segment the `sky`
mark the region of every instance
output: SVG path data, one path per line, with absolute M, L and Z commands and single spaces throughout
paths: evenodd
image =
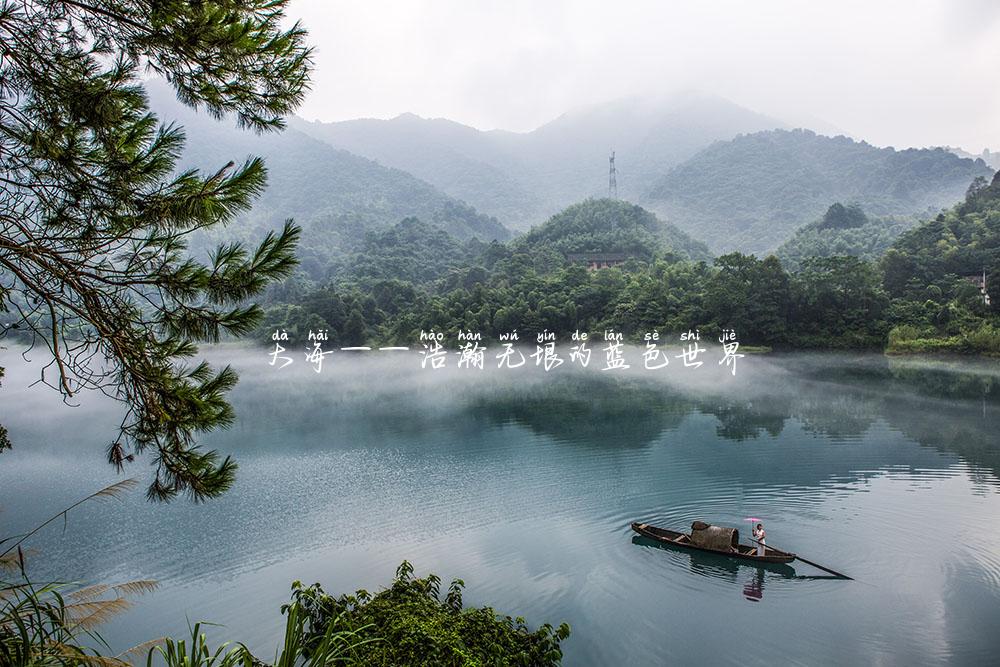
M 298 113 L 305 119 L 331 121 L 363 117 L 390 118 L 407 111 L 426 117 L 444 117 L 482 129 L 528 131 L 572 109 L 634 95 L 659 96 L 690 88 L 721 96 L 786 122 L 828 132 L 834 129 L 881 146 L 955 145 L 974 152 L 1000 145 L 1000 0 L 813 0 L 609 1 L 350 0 L 292 0 L 287 13 L 305 24 L 316 49 L 313 90 Z

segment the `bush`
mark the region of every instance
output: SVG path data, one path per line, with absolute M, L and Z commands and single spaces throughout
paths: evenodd
M 988 322 L 984 322 L 977 328 L 964 334 L 963 336 L 971 352 L 983 353 L 993 355 L 1000 355 L 1000 328 Z
M 988 322 L 983 322 L 976 328 L 963 331 L 957 335 L 950 336 L 942 335 L 910 325 L 899 325 L 890 332 L 886 352 L 890 354 L 939 353 L 1000 355 L 1000 329 Z
M 890 347 L 898 345 L 924 337 L 924 331 L 914 325 L 907 324 L 897 326 L 892 329 L 888 336 L 888 343 Z
M 317 584 L 304 588 L 298 581 L 293 586 L 293 600 L 308 616 L 306 631 L 306 649 L 325 635 L 332 622 L 341 630 L 357 633 L 358 639 L 380 637 L 352 655 L 353 664 L 387 666 L 429 664 L 447 666 L 511 665 L 539 667 L 560 664 L 562 656 L 560 642 L 570 635 L 569 625 L 563 624 L 556 629 L 547 623 L 535 631 L 528 630 L 523 619 L 500 616 L 490 607 L 463 609 L 462 597 L 463 581 L 453 580 L 442 602 L 439 595 L 441 579 L 431 573 L 425 578 L 413 578 L 411 565 L 405 561 L 399 566 L 392 587 L 373 595 L 361 589 L 352 595 L 330 596 Z

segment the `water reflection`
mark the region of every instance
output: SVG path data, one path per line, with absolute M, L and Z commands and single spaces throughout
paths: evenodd
M 755 568 L 755 571 L 748 582 L 744 585 L 743 592 L 744 596 L 748 601 L 755 602 L 761 601 L 763 597 L 764 581 L 764 572 L 763 568 Z
M 654 390 L 646 383 L 635 380 L 620 381 L 605 375 L 567 375 L 554 375 L 548 382 L 525 389 L 513 387 L 472 398 L 469 403 L 469 411 L 481 415 L 494 424 L 512 423 L 526 426 L 536 433 L 566 444 L 603 447 L 644 447 L 655 441 L 664 431 L 675 429 L 693 408 L 691 402 L 686 400 L 677 392 Z
M 763 579 L 765 571 L 772 576 L 788 580 L 796 577 L 796 570 L 792 565 L 784 563 L 753 563 L 716 554 L 673 547 L 640 535 L 634 535 L 631 541 L 633 545 L 655 549 L 676 555 L 667 561 L 672 566 L 686 567 L 686 571 L 691 574 L 725 581 L 738 586 L 744 574 L 751 572 L 758 594 L 756 600 L 760 599 L 763 593 Z M 748 588 L 743 587 L 744 595 Z
M 122 648 L 172 629 L 183 635 L 186 618 L 227 623 L 234 637 L 270 654 L 281 627 L 276 613 L 294 579 L 321 581 L 334 592 L 383 585 L 403 557 L 428 570 L 469 581 L 468 600 L 542 620 L 573 624 L 566 664 L 656 664 L 667 651 L 680 662 L 719 664 L 759 640 L 758 660 L 773 663 L 982 663 L 994 656 L 990 627 L 1000 622 L 1000 539 L 989 529 L 1000 515 L 1000 456 L 995 435 L 1000 399 L 996 362 L 932 362 L 838 355 L 748 356 L 737 377 L 709 368 L 614 374 L 591 371 L 438 373 L 375 355 L 335 359 L 322 373 L 275 374 L 263 358 L 220 347 L 214 361 L 236 365 L 243 379 L 232 395 L 239 422 L 230 430 L 211 434 L 202 444 L 235 456 L 241 465 L 236 485 L 224 498 L 202 506 L 153 507 L 136 498 L 114 508 L 114 522 L 100 509 L 79 514 L 39 542 L 38 569 L 79 580 L 159 579 L 162 587 L 109 634 Z M 0 502 L 4 527 L 16 532 L 115 478 L 102 453 L 120 408 L 84 397 L 86 409 L 66 409 L 50 393 L 22 390 L 35 375 L 3 358 L 7 367 L 0 420 L 9 430 L 16 449 L 0 454 Z M 697 519 L 735 526 L 748 514 L 764 518 L 775 544 L 851 574 L 858 582 L 830 581 L 803 564 L 759 567 L 711 554 L 667 549 L 631 534 L 631 520 L 676 528 Z
M 515 422 L 559 441 L 577 445 L 643 447 L 680 425 L 685 416 L 695 411 L 715 417 L 717 436 L 732 443 L 780 435 L 792 419 L 805 431 L 839 442 L 856 441 L 882 421 L 923 445 L 961 455 L 970 462 L 1000 475 L 1000 449 L 992 428 L 1000 416 L 1000 365 L 969 363 L 890 359 L 872 355 L 858 358 L 827 355 L 780 358 L 754 369 L 757 381 L 749 398 L 734 397 L 731 387 L 692 393 L 680 387 L 639 377 L 626 382 L 612 380 L 605 376 L 563 376 L 526 391 L 513 388 L 472 399 L 468 409 L 480 413 L 496 423 Z M 776 377 L 775 366 L 797 372 Z
M 727 440 L 739 442 L 760 437 L 766 434 L 776 438 L 782 432 L 789 415 L 788 406 L 774 399 L 765 403 L 759 400 L 740 402 L 729 400 L 713 404 L 703 400 L 699 405 L 700 410 L 716 417 L 719 423 L 716 430 L 718 436 Z

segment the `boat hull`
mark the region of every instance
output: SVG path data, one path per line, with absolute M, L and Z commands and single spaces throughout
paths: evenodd
M 631 524 L 632 530 L 641 535 L 657 542 L 689 550 L 716 554 L 748 562 L 767 563 L 790 563 L 796 559 L 796 555 L 767 547 L 763 556 L 757 555 L 756 547 L 745 545 L 739 545 L 736 551 L 729 551 L 698 546 L 692 543 L 688 534 L 657 527 L 648 524 L 635 522 Z

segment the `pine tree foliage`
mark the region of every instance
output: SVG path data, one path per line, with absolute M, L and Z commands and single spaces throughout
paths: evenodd
M 257 132 L 278 130 L 308 89 L 311 55 L 300 25 L 283 26 L 285 0 L 230 0 L 218 2 L 139 0 L 0 0 L 0 308 L 6 311 L 2 336 L 15 328 L 46 348 L 51 359 L 41 378 L 68 398 L 83 390 L 98 389 L 124 402 L 128 409 L 118 436 L 107 448 L 108 461 L 120 468 L 144 450 L 152 451 L 156 474 L 147 496 L 164 501 L 184 492 L 197 501 L 219 495 L 232 483 L 236 463 L 197 446 L 196 435 L 232 423 L 233 412 L 224 395 L 238 379 L 230 367 L 217 370 L 191 360 L 199 342 L 218 340 L 223 333 L 242 335 L 258 323 L 259 309 L 248 301 L 274 279 L 290 274 L 299 229 L 289 221 L 254 248 L 225 244 L 203 262 L 187 253 L 187 238 L 197 230 L 225 224 L 244 211 L 265 186 L 266 170 L 259 158 L 225 164 L 212 174 L 175 169 L 185 139 L 181 127 L 161 125 L 149 110 L 141 77 L 148 73 L 168 80 L 183 103 Z

